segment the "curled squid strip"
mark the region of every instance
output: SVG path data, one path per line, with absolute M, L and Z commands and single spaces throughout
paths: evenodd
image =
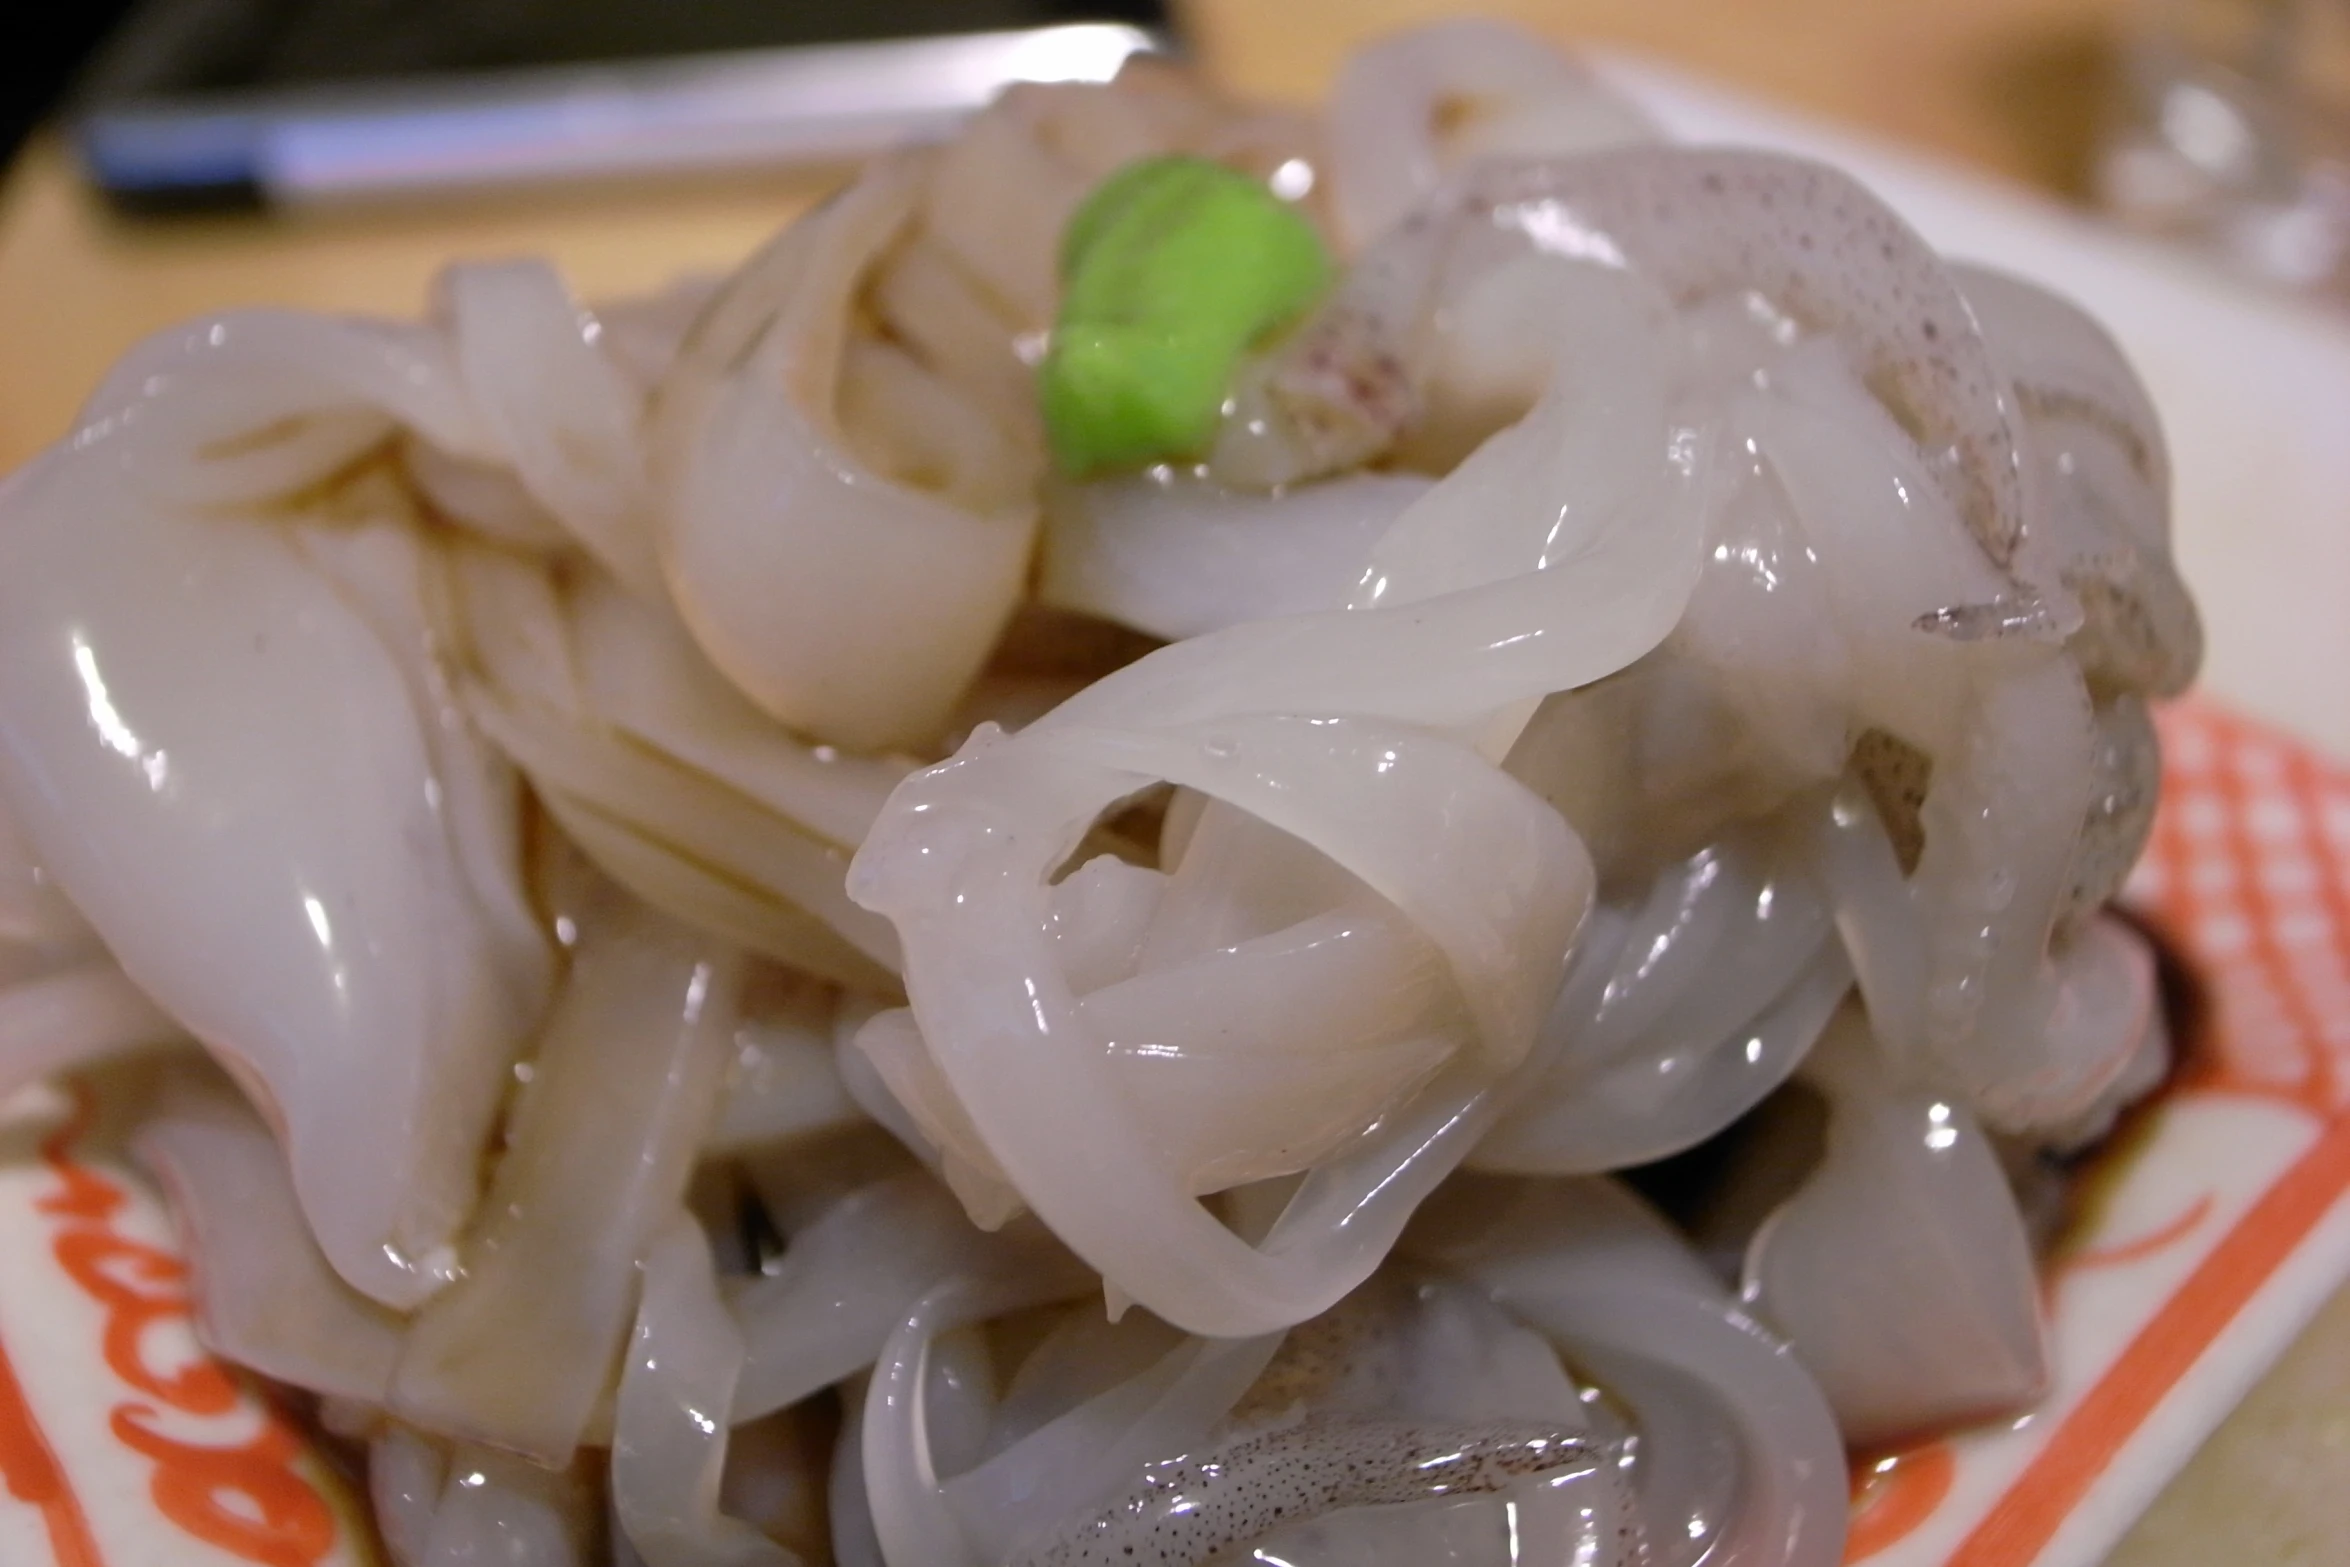
M 719 1491 L 744 1353 L 743 1339 L 721 1301 L 707 1243 L 692 1219 L 680 1213 L 663 1228 L 643 1262 L 644 1283 L 617 1396 L 611 1467 L 612 1502 L 618 1524 L 647 1567 L 797 1567 L 798 1557 L 747 1524 L 718 1512 Z
M 1056 1555 L 1040 1542 L 1058 1533 L 1064 1520 L 1085 1518 L 1165 1455 L 1198 1449 L 1262 1372 L 1278 1346 L 1279 1335 L 1233 1340 L 1183 1339 L 1143 1370 L 1075 1406 L 942 1484 L 941 1494 L 977 1560 L 1013 1562 Z
M 876 1528 L 872 1504 L 864 1481 L 862 1425 L 867 1380 L 861 1377 L 843 1388 L 844 1414 L 833 1451 L 827 1496 L 834 1567 L 887 1567 Z
M 2071 646 L 2092 682 L 2145 696 L 2174 696 L 2190 682 L 2201 660 L 2202 634 L 2196 611 L 2172 559 L 2169 531 L 2170 469 L 2161 424 L 2144 388 L 2108 333 L 2076 305 L 2032 285 L 1986 268 L 1952 266 L 2011 385 L 2027 438 L 2027 477 L 2036 501 L 2016 562 L 2018 572 L 2045 593 L 2068 595 L 2082 615 Z
M 460 545 L 450 551 L 436 606 L 460 701 L 476 723 L 530 779 L 543 803 L 590 858 L 649 903 L 764 955 L 865 991 L 892 992 L 897 945 L 886 926 L 848 902 L 839 887 L 847 858 L 906 765 L 809 746 L 777 730 L 714 671 L 665 607 L 635 598 L 598 573 L 568 578 L 503 551 Z
M 230 1086 L 190 1066 L 176 1065 L 157 1088 L 148 1117 L 135 1135 L 132 1151 L 163 1188 L 193 1269 L 197 1332 L 208 1351 L 281 1382 L 324 1395 L 380 1405 L 386 1396 L 399 1352 L 402 1320 L 339 1279 L 304 1224 L 278 1144 L 268 1128 Z
M 652 431 L 661 561 L 677 608 L 708 658 L 766 712 L 807 735 L 862 750 L 921 743 L 934 737 L 1008 618 L 1022 589 L 1036 513 L 1030 494 L 1041 460 L 1037 446 L 1010 438 L 963 394 L 900 348 L 851 333 L 850 309 L 882 255 L 908 230 L 930 171 L 921 154 L 880 161 L 844 193 L 786 231 L 729 282 L 702 317 L 654 400 Z M 897 442 L 895 449 L 860 449 L 857 433 Z
M 934 1358 L 951 1351 L 954 1331 L 1056 1298 L 1033 1279 L 964 1276 L 945 1279 L 906 1314 L 879 1353 L 861 1408 L 859 1465 L 881 1554 L 890 1567 L 950 1567 L 987 1561 L 966 1532 L 966 1521 L 941 1474 L 930 1412 L 933 1392 L 952 1391 L 958 1378 L 934 1378 Z M 1138 1379 L 1106 1394 L 1101 1419 L 1049 1426 L 1036 1434 L 1060 1453 L 1126 1437 L 1119 1456 L 1132 1463 L 1134 1450 L 1149 1451 L 1152 1436 L 1190 1436 L 1204 1429 L 1241 1393 L 1277 1345 L 1277 1338 L 1187 1343 Z M 1122 1469 L 1087 1451 L 1079 1473 L 1109 1484 L 1123 1477 Z M 1038 1477 L 1064 1493 L 1069 1475 Z M 1032 1522 L 1041 1528 L 1054 1521 L 1050 1511 Z
M 1692 1147 L 1732 1125 L 1795 1072 L 1851 985 L 1851 968 L 1839 949 L 1829 943 L 1811 949 L 1779 990 L 1727 1032 L 1692 1025 L 1685 1030 L 1669 1015 L 1656 1043 L 1581 1078 L 1555 1068 L 1478 1148 L 1470 1163 L 1478 1169 L 1535 1174 L 1588 1174 L 1646 1163 Z
M 1084 1024 L 1051 950 L 1046 876 L 1060 851 L 1051 841 L 1005 835 L 960 848 L 946 900 L 903 922 L 915 1016 L 947 1019 L 954 1035 L 932 1022 L 922 1036 L 1000 1168 L 1051 1227 L 1136 1299 L 1185 1326 L 1279 1325 L 1320 1310 L 1371 1269 L 1395 1224 L 1499 1106 L 1493 1092 L 1503 1069 L 1484 1051 L 1458 1050 L 1411 1111 L 1387 1121 L 1367 1146 L 1345 1150 L 1302 1191 L 1292 1219 L 1315 1219 L 1294 1253 L 1279 1228 L 1263 1251 L 1245 1245 L 1191 1200 L 1186 1176 L 1151 1156 L 1158 1143 L 1124 1091 L 1112 1059 L 1058 1046 Z M 1078 775 L 1091 789 L 1056 814 L 1077 827 L 1111 801 L 1163 775 L 1257 803 L 1267 792 L 1240 789 L 1252 733 L 1270 761 L 1327 772 L 1332 765 L 1400 765 L 1463 789 L 1488 776 L 1470 753 L 1420 734 L 1371 731 L 1333 759 L 1330 735 L 1298 720 L 1260 720 L 1234 738 L 1239 777 L 1210 775 L 1198 741 L 1149 763 L 1155 771 Z M 1421 864 L 1488 863 L 1491 854 L 1551 840 L 1559 846 L 1532 875 L 1520 859 L 1497 894 L 1548 898 L 1575 887 L 1571 840 L 1513 806 L 1513 820 L 1447 810 L 1440 818 L 1463 828 L 1455 856 Z M 1531 918 L 1570 919 L 1578 907 L 1513 916 L 1508 908 L 1447 907 L 1432 889 L 1430 911 L 1460 932 L 1453 946 L 1472 955 Z M 943 787 L 971 786 L 982 800 L 1010 793 L 975 770 L 1018 760 L 1013 740 L 997 740 L 932 775 Z M 1398 850 L 1411 841 L 1363 825 L 1358 840 Z M 1370 879 L 1408 893 L 1406 864 Z M 1120 1183 L 1070 1179 L 1078 1169 L 1121 1171 Z M 927 827 L 919 794 L 898 797 L 918 828 Z M 1025 1041 L 1040 1011 L 1052 1024 L 1032 1046 Z M 1023 777 L 1013 798 L 1037 802 L 1036 784 Z M 1027 1127 L 1040 1114 L 1056 1122 L 1051 1138 Z M 1485 1011 L 1526 1005 L 1489 994 Z M 1570 925 L 1546 933 L 1562 949 Z M 1375 1200 L 1389 1218 L 1355 1210 Z
M 448 1455 L 444 1446 L 402 1426 L 392 1425 L 373 1435 L 368 1448 L 369 1498 L 377 1531 L 396 1567 L 422 1567 L 448 1471 Z
M 1 516 L 0 792 L 25 844 L 149 998 L 231 1067 L 288 1142 L 297 1196 L 338 1273 L 387 1305 L 411 1306 L 447 1282 L 454 1238 L 476 1198 L 477 1160 L 513 1051 L 535 1019 L 547 973 L 542 939 L 511 922 L 513 866 L 482 862 L 482 846 L 456 775 L 489 765 L 421 694 L 410 649 L 389 645 L 367 610 L 286 525 L 333 515 L 332 478 L 404 424 L 459 452 L 488 450 L 446 354 L 432 334 L 263 314 L 219 318 L 150 342 L 98 396 L 79 435 L 9 487 Z M 384 515 L 362 484 L 352 504 Z
M 1080 1023 L 1108 1043 L 1114 1071 L 1151 1110 L 1153 1130 L 1185 1190 L 1199 1196 L 1309 1168 L 1427 1083 L 1455 1046 L 1461 1022 L 1451 984 L 1438 957 L 1366 894 L 1338 909 L 1137 973 L 1133 961 L 1079 998 Z M 945 1176 L 976 1216 L 999 1208 L 1010 1187 L 927 1051 L 909 1013 L 894 1010 L 869 1023 L 857 1042 L 944 1157 Z M 1156 880 L 1155 874 L 1127 868 L 1127 875 Z
M 1539 696 L 1619 669 L 1668 634 L 1697 576 L 1705 465 L 1668 461 L 1668 369 L 1650 354 L 1643 374 L 1603 382 L 1564 357 L 1536 407 L 1403 513 L 1374 550 L 1351 610 L 1249 623 L 1168 647 L 1096 683 L 1015 737 L 983 730 L 951 760 L 903 784 L 852 865 L 850 895 L 892 919 L 906 945 L 908 990 L 923 1040 L 996 1165 L 1045 1221 L 1123 1292 L 1185 1328 L 1237 1336 L 1313 1316 L 1369 1273 L 1393 1228 L 1501 1108 L 1495 1086 L 1524 1060 L 1589 894 L 1589 864 L 1565 824 L 1476 750 L 1430 730 L 1469 734 L 1490 754 L 1505 753 Z M 1409 1108 L 1317 1170 L 1262 1248 L 1248 1246 L 1191 1201 L 1187 1173 L 1172 1167 L 1107 1060 L 1077 1044 L 1089 1031 L 1050 944 L 1049 876 L 1103 809 L 1163 779 L 1197 791 L 1297 839 L 1360 879 L 1441 954 L 1475 1030 Z M 1636 332 L 1657 322 L 1639 292 L 1587 267 L 1560 276 L 1569 321 Z M 1594 428 L 1654 458 L 1583 469 Z M 1215 825 L 1204 819 L 1185 855 L 1211 857 Z
M 1840 957 L 1821 952 L 1828 925 L 1823 906 L 1800 876 L 1774 875 L 1767 848 L 1750 839 L 1708 848 L 1659 872 L 1638 902 L 1597 908 L 1543 1026 L 1553 1066 L 1480 1145 L 1472 1161 L 1478 1168 L 1559 1174 L 1589 1173 L 1661 1157 L 1728 1125 L 1791 1072 L 1806 1048 L 1846 981 Z
M 703 1145 L 703 1157 L 756 1155 L 763 1150 L 787 1153 L 861 1129 L 865 1119 L 837 1067 L 836 1036 L 842 1009 L 840 993 L 827 986 L 778 967 L 756 968 L 748 981 L 733 1041 L 734 1052 L 718 1117 Z
M 23 957 L 38 953 L 44 965 L 95 942 L 95 935 L 30 851 L 21 832 L 4 808 L 0 808 L 0 952 L 15 947 Z
M 1136 1496 L 1009 1560 L 1013 1567 L 1205 1567 L 1232 1547 L 1257 1543 L 1260 1560 L 1310 1560 L 1337 1541 L 1362 1549 L 1376 1540 L 1384 1561 L 1431 1560 L 1413 1533 L 1431 1531 L 1445 1544 L 1518 1546 L 1525 1560 L 1625 1563 L 1638 1558 L 1617 1548 L 1632 1526 L 1623 1484 L 1594 1445 L 1526 1421 L 1461 1425 L 1341 1417 L 1318 1419 L 1151 1466 Z M 1506 1495 L 1513 1501 L 1509 1533 L 1501 1542 L 1481 1538 L 1457 1510 L 1463 1500 Z M 1453 1516 L 1424 1520 L 1409 1515 L 1436 1501 Z M 1352 1509 L 1380 1509 L 1355 1519 Z
M 1154 470 L 1143 475 L 1059 487 L 1048 493 L 1040 595 L 1045 602 L 1085 611 L 1173 641 L 1252 620 L 1342 607 L 1346 603 L 1378 538 L 1429 485 L 1412 475 L 1359 473 L 1291 489 L 1277 499 L 1223 487 L 1186 475 Z
M 911 1307 L 948 1279 L 1008 1281 L 1046 1301 L 1089 1291 L 1095 1282 L 1030 1221 L 993 1236 L 972 1229 L 950 1196 L 925 1174 L 910 1172 L 862 1187 L 837 1201 L 791 1237 L 774 1273 L 731 1285 L 726 1298 L 746 1344 L 746 1358 L 733 1407 L 740 1421 L 785 1407 L 868 1366 Z
M 576 1468 L 551 1470 L 494 1449 L 460 1445 L 449 1455 L 443 1489 L 412 1567 L 468 1567 L 493 1560 L 503 1567 L 589 1567 L 595 1559 L 601 1524 L 590 1480 Z
M 1416 1225 L 1406 1251 L 1488 1292 L 1496 1304 L 1552 1340 L 1568 1358 L 1624 1400 L 1632 1426 L 1648 1436 L 1632 1476 L 1655 1548 L 1677 1541 L 1689 1562 L 1713 1550 L 1725 1561 L 1770 1561 L 1797 1567 L 1828 1567 L 1842 1558 L 1846 1508 L 1843 1441 L 1821 1390 L 1780 1340 L 1751 1320 L 1672 1230 L 1629 1193 L 1602 1179 L 1510 1183 L 1488 1178 L 1458 1185 Z M 1724 1507 L 1723 1481 L 1735 1474 L 1734 1502 Z M 1727 1443 L 1708 1436 L 1728 1426 Z
M 572 300 L 551 268 L 541 261 L 457 265 L 442 272 L 436 286 L 438 304 L 448 323 L 455 356 L 481 419 L 523 487 L 566 532 L 631 592 L 656 603 L 665 594 L 652 540 L 651 505 L 642 433 L 645 395 L 599 345 L 603 323 Z
M 178 511 L 254 505 L 283 498 L 335 473 L 405 429 L 455 458 L 497 464 L 503 453 L 474 405 L 446 336 L 430 327 L 252 309 L 198 319 L 142 341 L 115 367 L 84 409 L 62 460 L 81 467 L 99 453 L 119 460 L 113 480 L 146 504 Z
M 1358 249 L 1390 230 L 1435 193 L 1459 165 L 1492 157 L 1555 157 L 1655 139 L 1658 134 L 1637 108 L 1603 88 L 1584 67 L 1517 28 L 1486 20 L 1463 20 L 1418 28 L 1356 51 L 1340 70 L 1329 107 L 1333 200 L 1340 230 L 1350 248 Z

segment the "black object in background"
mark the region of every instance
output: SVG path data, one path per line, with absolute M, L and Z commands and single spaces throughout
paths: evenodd
M 90 175 L 123 205 L 146 209 L 501 184 L 540 178 L 678 170 L 851 156 L 943 125 L 1013 79 L 1098 79 L 1133 49 L 1165 38 L 1165 8 L 1152 0 L 146 0 L 104 46 L 77 93 L 77 140 Z
M 0 168 L 11 161 L 24 140 L 61 99 L 85 59 L 130 8 L 129 0 L 91 0 L 75 6 L 43 9 L 36 20 L 26 0 L 18 0 L 16 13 L 0 36 Z

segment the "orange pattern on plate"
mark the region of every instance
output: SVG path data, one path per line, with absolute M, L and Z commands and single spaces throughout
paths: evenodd
M 85 1084 L 70 1083 L 74 1113 L 42 1144 L 42 1157 L 60 1184 L 36 1204 L 40 1212 L 65 1221 L 50 1245 L 58 1264 L 103 1313 L 102 1346 L 106 1364 L 135 1396 L 112 1406 L 108 1423 L 117 1440 L 155 1464 L 150 1493 L 161 1515 L 192 1537 L 263 1567 L 312 1567 L 332 1550 L 338 1532 L 334 1509 L 297 1467 L 304 1451 L 300 1438 L 267 1400 L 240 1398 L 241 1385 L 221 1363 L 200 1355 L 180 1365 L 157 1366 L 146 1353 L 149 1332 L 156 1324 L 192 1315 L 182 1260 L 116 1230 L 112 1220 L 130 1199 L 111 1178 L 71 1157 L 94 1117 L 94 1098 Z M 262 1417 L 259 1433 L 228 1446 L 183 1442 L 158 1428 L 158 1404 L 182 1416 L 231 1418 L 241 1429 L 257 1404 Z M 80 1537 L 81 1560 L 59 1548 L 60 1567 L 102 1567 L 84 1528 Z M 28 1408 L 23 1423 L 38 1441 Z M 0 1438 L 6 1435 L 5 1409 L 0 1407 Z
M 68 1480 L 32 1413 L 4 1348 L 0 1346 L 0 1483 L 11 1497 L 39 1509 L 57 1567 L 103 1567 L 86 1518 Z
M 2166 770 L 2164 799 L 2133 897 L 2199 975 L 2212 1008 L 2205 1051 L 2181 1074 L 2174 1095 L 2251 1097 L 2288 1106 L 2317 1122 L 2317 1137 L 2212 1247 L 2085 1395 L 2052 1429 L 2041 1448 L 1948 1558 L 1948 1567 L 2023 1567 L 2039 1555 L 2116 1455 L 2246 1304 L 2350 1189 L 2350 773 L 2324 764 L 2295 743 L 2198 702 L 2161 714 Z M 2132 1261 L 2185 1241 L 2210 1213 L 2209 1197 L 2149 1235 L 2060 1263 L 2059 1273 Z M 1857 1515 L 1847 1560 L 1874 1554 L 1923 1524 L 1934 1510 L 1905 1512 L 1898 1532 L 1872 1525 L 1872 1511 Z
M 1868 1455 L 1856 1458 L 1852 1467 L 1852 1513 L 1846 1541 L 1846 1560 L 1853 1563 L 1876 1553 L 1911 1533 L 1933 1515 L 1950 1492 L 1956 1475 L 1956 1461 L 1947 1443 L 1936 1441 L 1884 1456 Z

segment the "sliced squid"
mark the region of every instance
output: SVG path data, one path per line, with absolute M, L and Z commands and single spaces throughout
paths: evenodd
M 1868 1447 L 2019 1408 L 2045 1389 L 2048 1365 L 2031 1249 L 1996 1154 L 1968 1109 L 1901 1080 L 1884 1062 L 1860 1011 L 1848 1008 L 1831 1027 L 1804 1074 L 1829 1100 L 1825 1152 L 1817 1169 L 1751 1239 L 1744 1263 L 1744 1294 L 1758 1314 L 1785 1335 L 1821 1384 L 1848 1442 Z

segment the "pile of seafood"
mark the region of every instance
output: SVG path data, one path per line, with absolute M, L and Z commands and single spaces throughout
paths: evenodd
M 2154 410 L 2112 341 L 2071 303 L 1937 253 L 1844 174 L 1774 153 L 1672 146 L 1580 66 L 1501 26 L 1457 23 L 1365 49 L 1316 112 L 1246 106 L 1148 58 L 1109 83 L 1017 86 L 948 140 L 883 156 L 728 276 L 590 308 L 538 262 L 451 265 L 420 322 L 233 311 L 136 348 L 63 440 L 0 488 L 0 1088 L 89 1068 L 137 1099 L 135 1144 L 189 1240 L 204 1344 L 299 1399 L 358 1466 L 394 1562 L 889 1567 L 1834 1564 L 1842 1555 L 1847 1454 L 2027 1407 L 2048 1378 L 2034 1259 L 2049 1177 L 2167 1069 L 2152 954 L 2106 907 L 2147 837 L 2160 771 L 2147 705 L 2191 679 L 2200 633 L 2167 548 L 2168 471 Z

